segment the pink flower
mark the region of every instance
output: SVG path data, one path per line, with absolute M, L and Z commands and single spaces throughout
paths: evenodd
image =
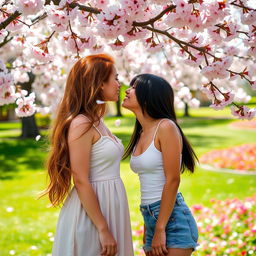
M 99 22 L 97 27 L 100 34 L 101 34 L 106 38 L 110 39 L 112 38 L 116 38 L 120 35 L 124 34 L 132 28 L 131 23 L 127 20 L 126 13 L 125 9 L 120 8 L 117 6 L 112 6 L 107 9 L 106 9 L 104 13 L 100 13 L 97 17 L 98 17 Z
M 22 117 L 30 116 L 34 114 L 36 110 L 34 102 L 35 98 L 35 94 L 33 93 L 32 92 L 29 96 L 25 97 L 24 97 L 17 99 L 16 103 L 18 106 L 15 110 L 17 116 Z
M 256 90 L 256 81 L 253 81 L 249 84 L 251 84 L 251 88 L 254 90 Z
M 32 47 L 31 54 L 32 52 L 32 56 L 41 62 L 47 62 L 51 60 L 52 60 L 53 56 L 51 56 L 48 52 L 48 50 L 42 50 L 41 48 L 37 47 Z
M 66 30 L 68 25 L 69 17 L 65 11 L 61 10 L 56 10 L 56 9 L 52 7 L 48 7 L 48 9 L 47 11 L 50 23 L 50 27 L 51 25 L 53 29 L 54 30 L 58 32 L 62 32 Z
M 44 3 L 44 1 L 42 0 L 16 0 L 17 9 L 24 15 L 30 15 L 35 14 L 39 11 L 40 11 Z
M 256 12 L 253 10 L 250 11 L 246 13 L 243 13 L 241 16 L 241 22 L 247 25 L 251 25 L 251 24 L 255 23 L 256 17 Z
M 196 211 L 199 211 L 203 209 L 203 206 L 201 205 L 193 205 L 193 209 Z
M 0 86 L 0 106 L 11 103 L 14 103 L 16 99 L 15 92 L 15 86 L 3 85 L 4 86 Z
M 231 57 L 227 57 L 220 60 L 216 61 L 209 65 L 204 67 L 201 71 L 202 74 L 210 81 L 214 80 L 215 79 L 223 79 L 228 77 L 229 76 L 229 72 L 226 70 L 231 66 L 232 62 L 232 58 Z
M 246 119 L 250 120 L 253 119 L 256 114 L 256 109 L 249 109 L 248 107 L 244 106 L 239 107 L 238 109 L 234 106 L 232 106 L 231 109 L 231 113 L 235 116 L 239 117 L 239 119 Z

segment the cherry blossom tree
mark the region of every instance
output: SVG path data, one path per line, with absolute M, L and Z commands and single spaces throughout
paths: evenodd
M 256 90 L 256 10 L 253 4 L 254 0 L 146 0 L 83 0 L 79 1 L 73 0 L 0 0 L 0 105 L 17 102 L 16 114 L 22 117 L 32 115 L 37 111 L 45 113 L 53 112 L 62 95 L 67 74 L 70 67 L 79 57 L 92 53 L 103 52 L 110 52 L 114 55 L 121 72 L 121 78 L 125 83 L 135 74 L 143 72 L 151 72 L 165 77 L 177 91 L 176 96 L 177 105 L 188 104 L 192 106 L 198 106 L 198 101 L 192 96 L 191 91 L 199 90 L 206 94 L 212 103 L 211 107 L 218 110 L 230 105 L 232 114 L 242 119 L 252 119 L 256 113 L 255 109 L 250 109 L 241 103 L 248 101 L 248 96 L 239 85 L 244 81 L 250 85 L 251 90 Z M 29 73 L 36 75 L 35 81 L 32 85 L 34 91 L 29 94 L 18 85 L 29 80 Z

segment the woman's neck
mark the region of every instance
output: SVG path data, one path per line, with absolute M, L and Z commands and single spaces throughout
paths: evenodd
M 146 133 L 152 129 L 152 128 L 156 126 L 156 125 L 159 121 L 158 120 L 160 119 L 155 119 L 150 117 L 146 114 L 144 114 L 140 111 L 141 112 L 135 112 L 136 117 L 139 122 L 140 123 L 142 127 L 142 131 L 145 133 L 146 131 Z

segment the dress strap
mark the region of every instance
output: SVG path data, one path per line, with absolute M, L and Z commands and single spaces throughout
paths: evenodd
M 93 126 L 97 131 L 100 135 L 102 137 L 103 136 L 99 129 L 93 124 Z
M 160 125 L 162 122 L 162 121 L 166 120 L 170 120 L 171 119 L 163 118 L 165 119 L 161 119 L 157 125 L 157 126 L 154 133 L 153 140 L 154 142 L 156 134 Z

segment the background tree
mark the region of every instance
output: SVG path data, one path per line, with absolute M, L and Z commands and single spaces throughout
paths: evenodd
M 66 77 L 70 67 L 79 57 L 87 54 L 105 51 L 115 55 L 124 84 L 131 75 L 143 72 L 153 72 L 162 76 L 169 80 L 177 92 L 176 97 L 177 106 L 183 101 L 189 105 L 198 105 L 197 101 L 190 95 L 190 89 L 191 83 L 184 83 L 176 73 L 192 68 L 195 75 L 202 76 L 201 82 L 196 84 L 195 89 L 207 94 L 212 103 L 211 107 L 219 110 L 230 104 L 232 114 L 241 118 L 252 119 L 255 115 L 256 110 L 240 104 L 236 99 L 238 87 L 232 80 L 247 82 L 252 90 L 256 90 L 256 67 L 255 63 L 256 49 L 256 12 L 252 1 L 246 0 L 221 1 L 217 0 L 173 0 L 167 1 L 163 0 L 151 1 L 141 0 L 135 1 L 129 0 L 111 1 L 41 0 L 0 0 L 0 51 L 2 61 L 0 65 L 0 105 L 17 102 L 16 112 L 18 116 L 27 116 L 32 115 L 37 111 L 45 113 L 53 113 L 62 94 Z M 34 94 L 19 93 L 16 85 L 26 78 L 29 71 L 37 76 L 32 86 Z M 35 96 L 41 104 L 36 106 L 34 102 Z M 11 64 L 8 59 L 16 59 Z M 240 97 L 241 102 L 247 97 Z M 126 69 L 121 68 L 126 64 Z

